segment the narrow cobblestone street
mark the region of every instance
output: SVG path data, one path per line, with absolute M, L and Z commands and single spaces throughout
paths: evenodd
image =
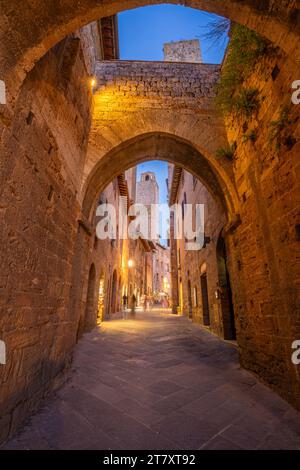
M 223 341 L 182 317 L 176 317 L 161 311 L 147 313 L 137 312 L 136 319 L 108 321 L 84 337 L 77 347 L 70 379 L 63 387 L 4 448 L 9 449 L 231 449 L 300 449 L 300 415 L 275 394 L 261 384 L 250 374 L 240 369 L 235 345 Z

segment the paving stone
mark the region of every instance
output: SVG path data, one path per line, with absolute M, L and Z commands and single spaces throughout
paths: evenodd
M 239 367 L 236 351 L 224 341 L 204 333 L 200 326 L 192 325 L 185 319 L 168 315 L 138 313 L 138 317 L 143 319 L 143 329 L 132 320 L 130 325 L 131 339 L 128 344 L 128 321 L 112 321 L 105 323 L 90 335 L 86 335 L 79 344 L 69 380 L 4 448 L 11 449 L 169 449 L 296 449 L 300 449 L 300 414 L 270 390 L 257 382 L 255 378 Z M 220 358 L 217 354 L 213 360 L 204 350 L 210 351 L 213 344 L 213 350 L 222 350 L 222 367 L 218 362 Z M 174 344 L 170 347 L 169 341 L 166 337 L 166 327 Z M 192 333 L 193 347 L 185 348 Z M 176 346 L 177 334 L 179 339 L 179 345 L 185 344 L 184 350 Z M 153 367 L 161 361 L 164 367 Z M 153 341 L 153 337 L 163 339 L 163 341 Z M 204 353 L 200 358 L 199 350 Z
M 183 387 L 180 386 L 172 382 L 164 380 L 152 384 L 149 388 L 149 390 L 155 393 L 157 393 L 163 396 L 166 396 L 171 395 L 176 392 L 182 390 Z
M 201 446 L 201 450 L 242 450 L 242 448 L 236 444 L 233 443 L 226 439 L 221 436 L 216 436 L 216 437 L 212 439 L 202 447 Z
M 169 415 L 159 423 L 153 425 L 152 428 L 159 432 L 161 434 L 166 436 L 173 441 L 183 449 L 198 449 L 214 436 L 218 433 L 218 427 L 206 421 L 198 419 L 183 413 L 179 412 L 175 412 Z
M 115 407 L 121 411 L 134 418 L 141 423 L 148 426 L 157 422 L 161 420 L 161 414 L 150 408 L 143 405 L 137 401 L 130 398 L 125 398 L 119 402 L 115 404 Z

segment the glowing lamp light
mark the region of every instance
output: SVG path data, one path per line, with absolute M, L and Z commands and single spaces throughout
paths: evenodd
M 129 260 L 128 261 L 128 267 L 131 268 L 133 267 L 134 263 L 132 259 L 131 259 Z
M 96 86 L 96 82 L 97 83 L 95 78 L 91 78 L 90 82 L 91 88 L 94 88 Z
M 104 294 L 104 280 L 101 279 L 100 281 L 99 290 L 99 295 L 101 298 Z

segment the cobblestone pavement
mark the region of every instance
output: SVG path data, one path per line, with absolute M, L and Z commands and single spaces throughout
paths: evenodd
M 84 336 L 76 349 L 72 372 L 68 381 L 4 448 L 9 449 L 154 449 L 300 449 L 300 414 L 244 370 L 240 369 L 235 345 L 222 341 L 186 319 L 162 312 L 140 313 L 134 319 L 109 321 Z

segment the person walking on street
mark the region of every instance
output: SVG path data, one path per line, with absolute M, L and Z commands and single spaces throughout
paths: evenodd
M 136 301 L 136 297 L 133 293 L 132 295 L 131 302 L 131 317 L 134 318 L 135 316 Z
M 123 318 L 126 319 L 127 317 L 127 312 L 126 312 L 128 304 L 128 298 L 126 294 L 124 294 L 123 297 Z

